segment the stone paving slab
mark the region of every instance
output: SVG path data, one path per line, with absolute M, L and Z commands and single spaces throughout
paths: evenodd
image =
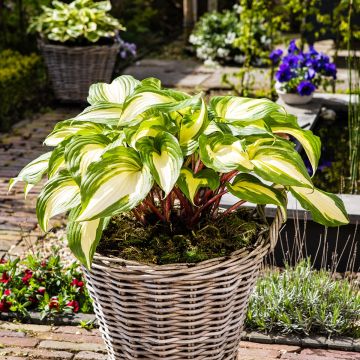
M 106 350 L 98 329 L 88 330 L 72 326 L 59 326 L 61 327 L 37 325 L 8 323 L 0 322 L 0 358 L 10 360 L 39 359 L 43 360 L 50 359 L 81 360 L 106 360 Z M 277 344 L 265 344 L 243 341 L 242 340 L 239 351 L 239 360 L 262 360 L 266 359 L 271 360 L 277 359 L 298 360 L 360 360 L 360 353 L 344 351 L 319 349 L 302 348 L 298 346 Z

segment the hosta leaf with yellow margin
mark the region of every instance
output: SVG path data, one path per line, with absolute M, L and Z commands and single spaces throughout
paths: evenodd
M 63 141 L 75 135 L 88 135 L 99 134 L 110 130 L 110 128 L 103 124 L 82 121 L 72 120 L 66 120 L 57 124 L 54 129 L 47 137 L 44 142 L 45 145 L 50 146 L 57 146 Z
M 89 94 L 87 100 L 91 105 L 101 102 L 108 102 L 112 103 L 123 104 L 128 96 L 129 96 L 133 93 L 135 88 L 140 85 L 140 81 L 136 80 L 136 79 L 129 75 L 122 75 L 113 80 L 110 84 L 104 83 L 99 83 L 91 85 L 89 90 Z
M 177 184 L 180 189 L 191 202 L 194 203 L 194 198 L 198 190 L 202 187 L 207 187 L 214 190 L 220 185 L 219 175 L 214 171 L 210 169 L 206 169 L 202 170 L 195 174 L 191 170 L 187 168 L 182 168 L 180 174 Z
M 147 196 L 153 184 L 153 178 L 148 167 L 142 163 L 139 154 L 133 149 L 120 146 L 112 149 L 103 154 L 100 160 L 90 165 L 81 184 L 81 196 L 83 208 L 77 220 L 80 221 L 87 221 L 102 217 L 112 216 L 117 213 L 128 211 L 134 207 Z
M 224 173 L 234 170 L 250 171 L 255 167 L 250 161 L 249 156 L 241 140 L 231 135 L 223 134 L 218 132 L 209 136 L 201 135 L 199 139 L 200 156 L 203 163 L 208 167 L 217 171 Z
M 216 116 L 229 122 L 244 121 L 254 121 L 262 119 L 274 112 L 280 112 L 284 113 L 285 111 L 281 106 L 268 99 L 256 99 L 231 96 L 219 96 L 211 98 L 210 105 Z
M 78 260 L 89 269 L 97 246 L 101 238 L 103 231 L 109 220 L 109 218 L 101 218 L 89 221 L 79 222 L 75 220 L 81 211 L 81 206 L 79 206 L 70 210 L 69 221 L 67 229 L 67 239 L 69 247 Z
M 303 208 L 311 212 L 313 220 L 326 226 L 340 226 L 348 223 L 349 221 L 343 202 L 338 196 L 315 188 L 314 189 L 310 189 L 302 187 L 297 187 L 291 186 L 290 191 L 299 202 Z
M 75 181 L 80 185 L 81 183 L 81 179 L 85 174 L 88 167 L 91 163 L 99 160 L 110 140 L 104 135 L 100 134 L 96 134 L 91 136 L 76 136 L 72 137 L 65 147 L 65 151 L 64 156 L 67 168 L 70 173 Z
M 143 137 L 136 143 L 136 147 L 140 153 L 144 162 L 149 168 L 156 182 L 162 189 L 165 193 L 165 197 L 167 196 L 174 186 L 179 176 L 183 161 L 183 155 L 177 138 L 170 134 L 163 131 L 154 137 Z
M 39 194 L 36 207 L 38 221 L 40 226 L 43 231 L 47 231 L 49 219 L 52 217 L 69 210 L 74 207 L 78 206 L 80 203 L 80 190 L 78 186 L 67 171 L 62 171 L 56 176 L 49 180 Z
M 66 167 L 64 155 L 65 149 L 65 144 L 68 143 L 71 138 L 68 138 L 68 139 L 59 144 L 52 152 L 51 156 L 49 160 L 48 171 L 48 175 L 49 179 L 53 177 L 57 174 L 60 172 L 58 171 L 64 170 Z
M 286 194 L 281 191 L 263 183 L 256 177 L 252 175 L 243 173 L 236 176 L 232 183 L 228 183 L 227 187 L 231 194 L 232 194 L 240 199 L 248 201 L 255 204 L 262 204 L 260 205 L 273 204 L 279 206 L 282 212 L 284 219 L 286 219 L 286 213 L 287 201 Z
M 22 181 L 28 184 L 34 185 L 38 183 L 46 173 L 48 169 L 49 160 L 51 156 L 52 152 L 47 152 L 32 161 L 21 170 L 17 177 L 13 178 L 9 181 L 9 187 L 8 191 L 10 191 L 17 182 Z M 27 193 L 30 190 L 28 189 Z

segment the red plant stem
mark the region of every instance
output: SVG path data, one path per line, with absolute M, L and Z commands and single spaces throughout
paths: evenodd
M 178 188 L 174 187 L 173 190 L 179 200 L 181 204 L 184 208 L 185 212 L 190 216 L 193 212 L 190 204 L 186 198 Z
M 221 183 L 223 184 L 229 181 L 235 176 L 237 175 L 239 171 L 238 170 L 234 170 L 230 172 L 229 173 L 223 174 L 220 180 Z
M 142 202 L 145 204 L 150 208 L 161 221 L 166 222 L 166 218 L 162 215 L 154 204 L 150 201 L 146 199 Z
M 135 208 L 131 210 L 133 211 L 132 212 L 136 219 L 144 225 L 146 225 L 146 221 L 143 214 L 140 214 Z
M 225 216 L 229 214 L 237 209 L 243 204 L 246 202 L 245 200 L 241 200 L 239 201 L 234 204 L 223 213 L 220 215 Z
M 166 198 L 164 202 L 165 202 L 164 213 L 165 218 L 168 223 L 170 220 L 171 209 L 172 199 L 171 201 L 172 192 L 170 192 Z
M 202 170 L 204 166 L 204 165 L 201 160 L 200 158 L 199 158 L 196 163 L 195 166 L 194 172 L 195 174 Z

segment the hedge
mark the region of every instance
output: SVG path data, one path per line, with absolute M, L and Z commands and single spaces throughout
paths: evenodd
M 27 113 L 38 110 L 43 102 L 43 95 L 47 82 L 45 69 L 40 56 L 35 54 L 27 55 L 23 55 L 18 52 L 11 50 L 4 50 L 0 52 L 0 131 L 7 131 L 13 124 Z

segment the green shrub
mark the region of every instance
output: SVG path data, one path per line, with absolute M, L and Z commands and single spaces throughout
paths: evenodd
M 302 335 L 314 334 L 335 335 L 347 335 L 360 338 L 360 292 L 352 286 L 348 280 L 337 280 L 332 277 L 331 273 L 324 270 L 317 271 L 311 269 L 310 260 L 300 262 L 295 268 L 288 267 L 282 272 L 272 270 L 259 279 L 256 289 L 250 300 L 249 308 L 246 321 L 246 327 L 250 330 L 259 330 L 264 332 L 287 333 L 296 333 Z
M 39 106 L 42 92 L 46 84 L 46 73 L 40 57 L 35 54 L 24 56 L 17 52 L 10 50 L 5 50 L 0 53 L 0 132 L 8 130 L 15 121 L 21 118 L 28 109 L 35 109 Z

